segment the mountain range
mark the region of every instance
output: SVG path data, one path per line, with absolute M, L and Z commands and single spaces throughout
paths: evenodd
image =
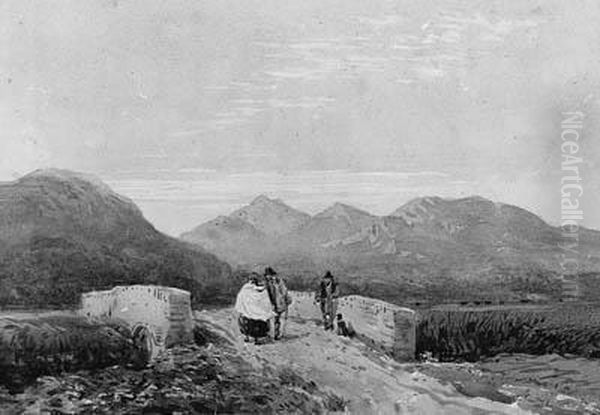
M 562 230 L 548 224 L 532 213 L 518 207 L 475 197 L 456 199 L 424 197 L 413 200 L 387 215 L 378 216 L 346 204 L 336 203 L 316 215 L 304 213 L 277 199 L 259 196 L 246 206 L 198 226 L 178 239 L 162 234 L 149 223 L 135 204 L 94 177 L 63 170 L 50 169 L 36 171 L 12 182 L 0 183 L 0 305 L 45 306 L 76 305 L 82 292 L 125 284 L 144 283 L 168 285 L 190 290 L 195 304 L 220 304 L 231 301 L 240 285 L 239 278 L 248 270 L 271 265 L 286 276 L 291 289 L 314 289 L 319 276 L 327 269 L 335 273 L 345 293 L 357 293 L 398 303 L 414 301 L 442 302 L 478 298 L 512 301 L 530 297 L 556 299 L 564 298 L 564 285 L 561 281 Z M 581 228 L 577 248 L 580 270 L 574 277 L 582 299 L 595 300 L 600 294 L 600 232 Z
M 551 226 L 533 213 L 513 205 L 498 203 L 477 196 L 455 199 L 424 197 L 414 199 L 387 215 L 378 216 L 346 204 L 336 203 L 313 216 L 290 207 L 280 200 L 261 196 L 227 216 L 220 216 L 181 235 L 181 239 L 196 244 L 240 268 L 257 268 L 269 264 L 291 276 L 291 285 L 297 288 L 310 288 L 321 273 L 328 269 L 337 274 L 347 290 L 390 300 L 410 300 L 453 301 L 474 298 L 514 301 L 529 298 L 559 299 L 564 297 L 561 263 L 563 252 L 560 246 L 564 241 L 560 228 Z M 600 231 L 580 228 L 578 250 L 580 269 L 576 276 L 581 287 L 580 293 L 590 299 L 599 294 L 595 282 L 600 273 Z
M 231 267 L 198 246 L 169 237 L 156 230 L 144 217 L 136 205 L 128 199 L 116 193 L 96 178 L 64 170 L 49 169 L 36 171 L 12 182 L 0 184 L 0 305 L 49 306 L 77 305 L 81 292 L 107 288 L 120 284 L 149 283 L 173 286 L 191 290 L 193 301 L 205 303 L 231 297 Z

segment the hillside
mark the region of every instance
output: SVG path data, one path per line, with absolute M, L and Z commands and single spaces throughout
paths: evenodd
M 269 236 L 256 228 L 248 222 L 233 215 L 230 216 L 220 216 L 210 221 L 200 225 L 189 232 L 182 234 L 181 239 L 194 243 L 199 241 L 205 249 L 215 254 L 220 257 L 226 257 L 236 263 L 245 262 L 250 262 L 257 257 L 265 257 L 264 251 L 269 244 Z
M 534 214 L 516 206 L 495 202 L 476 196 L 458 199 L 444 199 L 437 197 L 425 197 L 412 200 L 386 216 L 377 216 L 345 204 L 337 203 L 304 221 L 298 226 L 283 228 L 281 233 L 264 233 L 235 213 L 228 217 L 227 221 L 237 220 L 235 228 L 221 226 L 217 232 L 213 220 L 182 236 L 186 240 L 196 243 L 243 268 L 258 264 L 272 264 L 292 277 L 290 283 L 297 288 L 312 287 L 316 278 L 327 268 L 339 276 L 346 290 L 398 302 L 414 301 L 429 302 L 477 300 L 518 301 L 529 298 L 534 294 L 539 298 L 558 299 L 563 296 L 563 286 L 559 279 L 561 272 L 561 230 L 548 224 Z M 587 299 L 595 299 L 599 293 L 595 282 L 600 273 L 600 232 L 581 228 L 580 233 L 580 273 L 578 277 L 582 295 Z M 256 202 L 238 211 L 253 210 L 252 223 L 262 222 L 252 207 Z M 281 201 L 262 198 L 261 203 L 283 205 Z M 293 222 L 279 216 L 277 220 L 283 223 Z M 262 221 L 272 223 L 268 213 Z M 297 210 L 287 207 L 298 218 Z
M 201 248 L 169 237 L 159 232 L 147 221 L 134 203 L 117 194 L 97 179 L 64 170 L 39 170 L 10 183 L 0 184 L 0 305 L 16 304 L 42 306 L 77 304 L 81 292 L 114 286 L 118 284 L 155 283 L 179 287 L 192 291 L 194 301 L 221 301 L 230 295 L 231 271 L 229 266 Z

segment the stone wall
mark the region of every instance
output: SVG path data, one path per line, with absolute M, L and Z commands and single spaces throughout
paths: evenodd
M 342 297 L 338 300 L 338 313 L 342 314 L 344 319 L 352 324 L 358 335 L 365 341 L 375 347 L 391 355 L 398 360 L 411 360 L 415 358 L 416 342 L 416 326 L 415 311 L 401 307 L 380 300 L 354 295 Z
M 146 327 L 152 335 L 153 346 L 158 350 L 167 346 L 191 340 L 193 325 L 189 292 L 176 288 L 146 285 L 133 285 L 131 286 L 118 286 L 110 290 L 89 292 L 82 295 L 80 314 L 90 317 L 119 319 L 128 323 L 134 331 Z
M 416 344 L 416 316 L 413 310 L 401 307 L 380 300 L 354 295 L 338 298 L 338 313 L 342 314 L 345 321 L 350 322 L 356 331 L 359 338 L 373 347 L 381 350 L 391 355 L 398 360 L 411 360 L 415 358 Z M 318 305 L 314 303 L 314 293 L 291 291 L 293 302 L 289 310 L 289 315 L 296 318 L 315 319 L 320 319 L 321 315 Z

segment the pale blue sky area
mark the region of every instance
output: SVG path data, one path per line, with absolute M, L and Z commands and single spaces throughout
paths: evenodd
M 159 228 L 174 235 L 250 201 L 261 192 L 313 213 L 338 200 L 379 213 L 388 213 L 416 195 L 457 197 L 475 194 L 525 207 L 556 224 L 560 207 L 560 112 L 578 109 L 586 114 L 580 148 L 585 225 L 600 228 L 599 102 L 600 68 L 600 2 L 549 0 L 441 0 L 419 1 L 309 0 L 237 0 L 201 1 L 114 0 L 42 2 L 21 0 L 1 2 L 0 12 L 0 180 L 9 180 L 35 168 L 51 166 L 93 173 L 136 201 Z

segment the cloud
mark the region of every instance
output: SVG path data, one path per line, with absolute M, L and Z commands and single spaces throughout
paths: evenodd
M 164 159 L 168 158 L 168 155 L 167 154 L 163 152 L 164 153 L 148 153 L 136 155 L 137 158 L 146 159 Z
M 404 87 L 422 82 L 436 82 L 450 75 L 463 73 L 470 61 L 481 58 L 487 53 L 493 53 L 491 43 L 501 42 L 518 30 L 534 28 L 540 23 L 537 19 L 519 17 L 499 19 L 487 16 L 470 8 L 455 8 L 450 11 L 443 9 L 419 28 L 409 24 L 407 16 L 398 14 L 342 14 L 339 18 L 344 28 L 329 32 L 332 36 L 298 34 L 285 37 L 258 36 L 248 42 L 254 56 L 261 56 L 261 64 L 243 78 L 206 87 L 207 92 L 218 95 L 227 111 L 217 111 L 205 114 L 203 125 L 183 128 L 168 135 L 175 137 L 209 134 L 235 129 L 260 119 L 261 114 L 280 108 L 311 110 L 334 104 L 335 97 L 306 96 L 291 98 L 283 91 L 315 89 L 301 85 L 346 82 L 360 79 L 365 76 L 389 80 L 395 85 Z
M 438 67 L 430 66 L 421 66 L 416 68 L 415 67 L 415 72 L 422 78 L 437 78 L 442 77 L 444 76 L 446 72 L 442 69 Z
M 283 83 L 300 82 L 315 82 L 324 80 L 351 79 L 370 74 L 404 71 L 412 72 L 411 82 L 420 80 L 427 81 L 447 75 L 467 64 L 468 60 L 482 57 L 484 53 L 491 53 L 489 42 L 501 42 L 517 30 L 535 28 L 540 23 L 532 19 L 495 20 L 467 9 L 458 13 L 446 14 L 442 11 L 439 15 L 422 25 L 420 32 L 406 29 L 407 25 L 403 23 L 406 18 L 398 15 L 378 16 L 351 16 L 347 19 L 353 24 L 368 28 L 367 35 L 358 36 L 347 33 L 329 38 L 320 37 L 291 39 L 286 42 L 254 42 L 256 47 L 265 49 L 266 65 L 265 74 Z M 474 30 L 479 36 L 473 37 Z M 418 65 L 424 61 L 428 65 Z M 466 55 L 467 46 L 470 52 Z
M 328 97 L 320 96 L 322 97 L 314 97 L 306 96 L 304 97 L 294 98 L 278 99 L 274 98 L 267 101 L 268 105 L 274 108 L 299 108 L 308 109 L 322 107 L 326 106 L 335 102 L 335 99 Z
M 361 24 L 364 24 L 373 27 L 382 27 L 399 24 L 403 19 L 403 17 L 399 15 L 388 15 L 383 17 L 377 18 L 362 16 L 355 16 L 350 18 L 350 20 L 353 20 Z
M 213 169 L 199 168 L 181 168 L 176 171 L 179 173 L 188 173 L 199 174 L 214 173 L 217 171 Z
M 203 89 L 208 92 L 219 92 L 226 91 L 230 88 L 227 86 L 205 86 Z
M 320 69 L 294 68 L 289 68 L 282 70 L 268 70 L 263 73 L 270 76 L 276 78 L 307 80 L 313 80 L 322 79 L 323 76 L 331 72 Z

